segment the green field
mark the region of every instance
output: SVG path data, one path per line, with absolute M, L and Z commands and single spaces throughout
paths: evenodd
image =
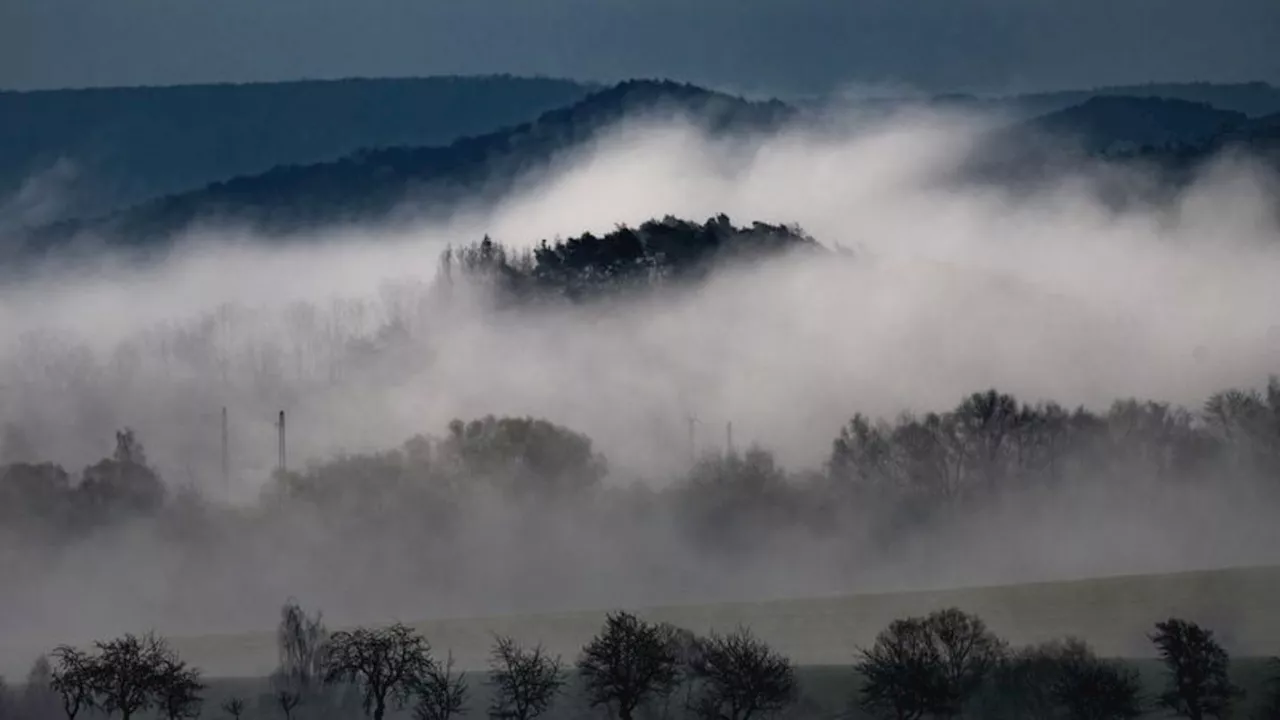
M 1073 634 L 1091 642 L 1101 655 L 1139 659 L 1153 656 L 1146 635 L 1157 620 L 1178 615 L 1212 628 L 1234 656 L 1261 657 L 1280 654 L 1280 567 L 1259 567 L 1169 574 L 1108 577 L 1088 580 L 903 593 L 863 594 L 846 596 L 640 609 L 640 614 L 701 632 L 744 624 L 802 666 L 849 665 L 858 648 L 870 644 L 876 633 L 894 619 L 952 605 L 981 616 L 995 632 L 1013 644 L 1026 644 Z M 492 633 L 509 634 L 525 642 L 540 642 L 570 660 L 601 625 L 605 611 L 425 621 L 416 625 L 439 652 L 451 651 L 464 669 L 483 669 Z M 255 676 L 268 674 L 277 660 L 273 632 L 171 638 L 181 654 L 213 676 Z

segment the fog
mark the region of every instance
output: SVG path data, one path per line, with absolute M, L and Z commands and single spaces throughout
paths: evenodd
M 1105 171 L 1085 165 L 1032 193 L 953 181 L 956 169 L 993 119 L 909 114 L 885 122 L 788 131 L 761 143 L 711 140 L 680 123 L 630 122 L 535 174 L 512 196 L 459 209 L 450 221 L 396 228 L 342 228 L 272 243 L 235 228 L 194 228 L 165 261 L 143 266 L 109 256 L 43 268 L 0 289 L 0 420 L 19 431 L 32 455 L 76 471 L 110 453 L 116 428 L 133 427 L 164 480 L 243 509 L 186 540 L 171 522 L 137 521 L 28 561 L 21 539 L 5 549 L 9 575 L 24 579 L 0 592 L 0 635 L 23 647 L 152 626 L 173 634 L 269 628 L 284 597 L 296 596 L 340 622 L 493 613 L 976 584 L 1274 562 L 1279 544 L 1267 491 L 1232 479 L 1174 490 L 1138 478 L 1126 489 L 1079 488 L 1023 496 L 930 526 L 888 552 L 851 527 L 832 540 L 793 534 L 772 539 L 766 551 L 725 565 L 698 556 L 662 514 L 579 507 L 549 509 L 535 522 L 521 506 L 486 500 L 444 545 L 394 509 L 376 528 L 299 513 L 267 530 L 248 520 L 276 461 L 276 411 L 287 411 L 289 465 L 396 446 L 417 433 L 442 435 L 449 420 L 494 414 L 539 416 L 589 435 L 610 464 L 606 486 L 635 495 L 634 483 L 661 489 L 682 476 L 691 464 L 687 417 L 696 416 L 696 453 L 721 451 L 729 421 L 738 446 L 759 442 L 790 470 L 821 469 L 840 427 L 856 412 L 878 417 L 952 408 L 965 394 L 993 386 L 1029 402 L 1046 399 L 1103 410 L 1117 397 L 1151 398 L 1197 408 L 1213 391 L 1260 386 L 1280 367 L 1280 271 L 1275 179 L 1240 157 L 1217 161 L 1171 202 L 1114 209 L 1099 197 Z M 432 290 L 441 251 L 488 235 L 513 248 L 671 215 L 699 221 L 723 211 L 736 222 L 796 222 L 822 243 L 850 254 L 796 255 L 724 270 L 696 289 L 584 306 L 497 310 L 479 292 L 445 303 Z M 220 477 L 220 409 L 226 406 L 230 423 L 231 485 Z M 426 569 L 453 565 L 446 579 Z

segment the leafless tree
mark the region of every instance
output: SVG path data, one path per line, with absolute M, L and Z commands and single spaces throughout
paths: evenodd
M 945 705 L 935 710 L 942 716 L 953 717 L 961 713 L 965 705 L 995 668 L 1005 654 L 1005 646 L 985 625 L 979 617 L 954 608 L 949 608 L 930 614 L 926 620 L 938 652 L 946 688 Z
M 279 654 L 279 669 L 304 694 L 314 689 L 322 681 L 324 670 L 324 651 L 328 636 L 321 614 L 308 615 L 296 601 L 290 600 L 282 608 L 277 634 L 277 642 Z
M 277 645 L 279 657 L 279 666 L 271 678 L 275 701 L 285 715 L 286 720 L 292 720 L 293 712 L 298 706 L 315 699 L 321 688 L 324 670 L 325 652 L 328 634 L 319 611 L 314 615 L 307 614 L 296 601 L 291 599 L 282 606 L 281 617 L 277 631 Z
M 140 637 L 129 634 L 115 640 L 97 643 L 98 656 L 93 664 L 93 687 L 101 708 L 108 714 L 119 713 L 122 720 L 129 720 L 138 712 L 149 708 L 156 703 L 162 669 L 170 655 L 165 641 L 150 634 Z
M 51 674 L 50 685 L 59 697 L 68 720 L 75 720 L 81 711 L 91 708 L 95 702 L 94 686 L 97 675 L 94 658 L 82 651 L 66 645 L 55 648 L 52 654 L 55 665 Z
M 879 633 L 872 648 L 863 651 L 855 667 L 863 680 L 860 692 L 860 700 L 863 707 L 877 716 L 894 718 L 898 720 L 918 720 L 942 704 L 946 694 L 945 681 L 941 669 L 941 659 L 928 625 L 924 618 L 897 619 Z
M 349 681 L 357 685 L 363 694 L 363 709 L 375 720 L 383 720 L 389 700 L 402 706 L 422 683 L 432 668 L 429 643 L 420 635 L 400 622 L 389 627 L 378 629 L 359 629 L 334 633 L 330 640 L 327 654 L 325 678 L 326 683 Z
M 779 712 L 795 701 L 798 688 L 794 668 L 789 659 L 774 650 L 743 626 L 725 635 L 714 633 L 697 641 L 690 668 L 696 687 L 691 709 L 703 720 L 746 720 Z
M 290 688 L 287 683 L 282 683 L 277 676 L 273 676 L 272 682 L 275 689 L 273 698 L 278 706 L 281 710 L 286 720 L 292 720 L 293 712 L 302 702 L 302 698 L 300 693 Z
M 618 612 L 607 615 L 604 628 L 584 648 L 577 664 L 590 705 L 615 707 L 621 720 L 632 720 L 635 710 L 649 699 L 666 695 L 676 685 L 680 676 L 677 649 L 659 625 L 649 623 L 630 613 Z
M 565 684 L 563 665 L 558 657 L 550 657 L 541 644 L 526 649 L 509 636 L 497 636 L 491 653 L 489 683 L 493 689 L 493 697 L 488 715 L 494 720 L 531 720 L 545 713 L 551 706 Z
M 432 662 L 430 668 L 413 691 L 417 701 L 412 711 L 416 720 L 448 720 L 465 712 L 469 691 L 464 673 L 453 673 L 454 660 L 451 653 L 444 663 Z
M 1141 683 L 1136 671 L 1117 662 L 1098 659 L 1087 645 L 1077 640 L 1068 640 L 1057 655 L 1058 675 L 1052 686 L 1053 696 L 1069 720 L 1130 720 L 1142 716 Z
M 33 664 L 28 674 L 19 703 L 19 715 L 27 720 L 47 720 L 56 716 L 58 709 L 58 695 L 52 686 L 53 669 L 48 657 L 41 655 Z
M 232 697 L 223 703 L 221 707 L 223 711 L 230 715 L 235 720 L 240 720 L 245 710 L 245 704 L 242 698 L 236 697 Z
M 199 670 L 191 667 L 170 653 L 162 663 L 158 674 L 156 691 L 158 704 L 167 720 L 183 720 L 199 716 L 203 702 L 201 693 L 205 688 Z

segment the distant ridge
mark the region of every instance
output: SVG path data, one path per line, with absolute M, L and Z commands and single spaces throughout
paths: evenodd
M 506 191 L 526 171 L 546 163 L 559 153 L 582 143 L 619 120 L 640 113 L 685 116 L 711 132 L 766 131 L 775 129 L 795 114 L 790 107 L 778 101 L 752 102 L 692 85 L 667 81 L 633 80 L 591 94 L 568 106 L 546 112 L 534 120 L 485 134 L 466 137 L 442 146 L 381 148 L 356 152 L 336 161 L 304 165 L 287 165 L 213 184 L 199 190 L 158 199 L 95 221 L 53 226 L 51 237 L 62 237 L 87 229 L 133 244 L 157 240 L 201 221 L 241 223 L 269 233 L 284 233 L 321 225 L 385 218 L 410 196 L 425 210 L 479 193 Z
M 568 105 L 598 87 L 569 80 L 498 75 L 384 79 L 355 78 L 340 80 L 0 92 L 0 204 L 25 183 L 63 164 L 72 178 L 57 188 L 60 207 L 42 222 L 103 213 L 160 196 L 199 188 L 211 182 L 264 171 L 281 164 L 303 164 L 335 159 L 362 148 L 408 145 L 435 145 L 520 122 L 552 108 Z

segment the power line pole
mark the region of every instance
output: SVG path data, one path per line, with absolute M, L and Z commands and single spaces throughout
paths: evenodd
M 230 467 L 228 412 L 226 406 L 221 407 L 221 468 L 224 491 L 230 496 Z
M 696 416 L 692 414 L 688 414 L 686 418 L 688 425 L 688 439 L 691 465 L 696 465 L 697 461 L 696 430 L 696 426 L 699 421 Z
M 731 456 L 734 454 L 733 433 L 733 424 L 730 420 L 726 425 L 726 448 L 727 456 Z
M 281 410 L 278 416 L 278 471 L 283 476 L 287 471 L 286 438 L 286 420 L 285 411 Z

